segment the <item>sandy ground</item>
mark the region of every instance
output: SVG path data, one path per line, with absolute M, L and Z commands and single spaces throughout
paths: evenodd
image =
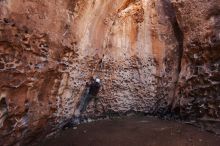
M 213 134 L 192 126 L 175 122 L 165 121 L 153 118 L 145 117 L 129 117 L 120 119 L 108 120 L 99 121 L 86 124 L 82 124 L 67 130 L 63 131 L 57 136 L 51 139 L 47 139 L 39 144 L 39 146 L 220 146 L 220 137 Z

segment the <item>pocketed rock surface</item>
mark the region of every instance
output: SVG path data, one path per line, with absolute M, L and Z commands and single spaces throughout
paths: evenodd
M 0 145 L 8 145 L 28 143 L 43 133 L 50 133 L 52 129 L 57 129 L 67 121 L 79 116 L 94 118 L 111 114 L 123 114 L 131 112 L 165 115 L 169 112 L 173 112 L 182 118 L 197 119 L 201 121 L 219 121 L 220 73 L 220 29 L 219 25 L 220 17 L 219 0 L 202 0 L 198 1 L 194 0 L 86 0 L 57 0 L 53 1 L 41 0 L 0 0 Z M 78 112 L 77 106 L 82 98 L 82 94 L 91 77 L 98 77 L 101 81 L 101 88 L 98 94 L 98 102 L 91 101 L 83 114 Z

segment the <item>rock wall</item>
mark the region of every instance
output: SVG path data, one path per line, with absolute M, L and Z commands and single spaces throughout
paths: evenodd
M 27 143 L 39 136 L 43 131 L 47 133 L 53 128 L 59 127 L 66 121 L 79 116 L 92 117 L 106 116 L 112 113 L 142 112 L 147 113 L 162 113 L 170 106 L 183 110 L 187 109 L 189 104 L 201 106 L 200 102 L 195 104 L 193 99 L 198 99 L 195 91 L 203 98 L 208 100 L 211 95 L 215 100 L 219 95 L 219 86 L 218 82 L 219 72 L 219 46 L 218 1 L 207 2 L 183 1 L 155 0 L 59 0 L 52 1 L 41 0 L 0 0 L 0 102 L 0 144 L 8 145 L 18 143 Z M 101 81 L 101 87 L 96 104 L 93 99 L 85 112 L 80 113 L 77 108 L 82 98 L 86 85 L 92 77 L 98 77 Z M 201 91 L 189 90 L 192 86 L 196 88 L 201 87 Z M 210 10 L 205 11 L 206 3 L 210 5 Z M 197 69 L 197 76 L 193 76 L 193 71 Z M 209 64 L 213 70 L 207 70 Z M 206 92 L 203 88 L 211 91 Z
M 183 55 L 181 63 L 181 71 L 179 76 L 178 85 L 175 95 L 173 106 L 181 107 L 179 112 L 184 116 L 188 116 L 196 118 L 207 119 L 219 119 L 220 113 L 220 101 L 219 103 L 220 95 L 220 29 L 220 1 L 216 0 L 206 1 L 205 0 L 199 1 L 194 0 L 190 1 L 179 1 L 173 0 L 172 2 L 175 8 L 179 25 L 184 35 L 183 48 Z

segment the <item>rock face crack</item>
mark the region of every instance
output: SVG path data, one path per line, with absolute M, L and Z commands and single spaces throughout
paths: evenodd
M 172 5 L 170 0 L 165 0 L 163 1 L 162 2 L 164 7 L 164 11 L 165 13 L 168 17 L 173 29 L 174 35 L 178 43 L 178 46 L 176 50 L 178 58 L 177 61 L 177 70 L 174 81 L 174 85 L 173 94 L 171 98 L 170 106 L 173 108 L 175 108 L 176 93 L 178 89 L 177 88 L 179 80 L 180 72 L 181 74 L 181 69 L 183 53 L 183 42 L 184 36 L 182 31 L 180 27 L 177 19 L 176 12 Z

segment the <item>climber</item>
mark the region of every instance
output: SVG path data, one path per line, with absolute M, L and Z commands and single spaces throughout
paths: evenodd
M 92 77 L 90 80 L 90 82 L 87 82 L 85 87 L 82 93 L 80 100 L 77 104 L 76 109 L 74 112 L 74 118 L 72 120 L 68 121 L 61 125 L 62 129 L 64 129 L 68 128 L 73 127 L 74 124 L 79 124 L 82 119 L 83 115 L 80 115 L 84 112 L 91 101 L 92 100 L 94 100 L 94 104 L 95 112 L 97 111 L 96 106 L 98 98 L 97 96 L 101 86 L 101 80 L 97 77 Z
M 91 101 L 93 98 L 94 100 L 94 102 L 96 106 L 96 102 L 98 98 L 97 95 L 100 89 L 101 85 L 101 80 L 97 77 L 93 78 L 95 77 L 91 78 L 90 82 L 85 84 L 87 85 L 86 86 L 82 94 L 82 96 L 78 107 L 78 111 L 81 113 L 85 111 L 88 105 Z
M 96 103 L 98 98 L 97 95 L 101 86 L 100 84 L 100 80 L 97 76 L 94 80 L 94 78 L 91 79 L 91 82 L 89 86 L 89 90 L 87 103 L 88 105 L 89 103 L 93 98 L 94 100 L 95 105 Z
M 89 95 L 92 96 L 96 96 L 98 94 L 100 87 L 100 79 L 96 77 L 95 79 L 92 79 L 90 86 Z

